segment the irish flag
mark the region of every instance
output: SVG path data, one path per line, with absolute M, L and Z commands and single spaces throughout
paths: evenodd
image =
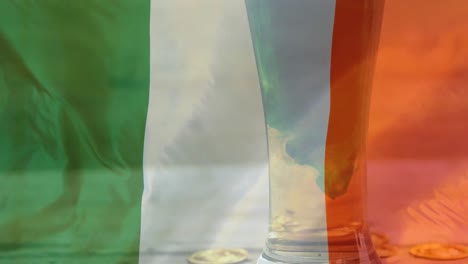
M 0 226 L 0 263 L 43 263 L 39 257 L 7 257 L 10 252 L 39 248 L 44 252 L 56 254 L 69 254 L 66 263 L 78 263 L 79 257 L 97 252 L 111 254 L 106 263 L 138 263 L 143 186 L 143 167 L 146 119 L 148 110 L 150 82 L 150 38 L 151 4 L 149 0 L 128 0 L 108 1 L 92 0 L 70 1 L 1 1 L 0 6 Z M 102 258 L 87 258 L 84 263 L 102 263 Z
M 230 6 L 233 1 L 141 0 L 24 1 L 2 0 L 0 4 L 0 263 L 42 263 L 36 252 L 51 252 L 65 263 L 116 264 L 156 263 L 140 257 L 144 243 L 151 244 L 151 238 L 142 239 L 145 230 L 158 219 L 148 212 L 152 209 L 152 194 L 157 192 L 149 158 L 155 155 L 179 128 L 174 124 L 189 117 L 191 113 L 180 100 L 202 101 L 204 93 L 194 87 L 213 86 L 213 50 L 223 50 L 221 46 L 209 45 L 216 42 L 216 33 L 230 29 L 219 29 L 219 20 L 231 17 L 228 9 L 223 13 L 200 13 L 199 4 L 216 11 L 219 6 Z M 315 116 L 322 124 L 313 140 L 324 140 L 327 132 L 330 140 L 339 140 L 344 126 L 352 127 L 351 120 L 328 123 L 328 118 L 334 120 L 347 111 L 341 107 L 353 99 L 354 94 L 344 97 L 336 96 L 342 84 L 339 78 L 352 62 L 361 55 L 364 43 L 350 43 L 350 54 L 343 54 L 340 45 L 346 45 L 346 35 L 358 33 L 346 29 L 348 24 L 361 23 L 369 19 L 364 11 L 373 1 L 356 1 L 361 8 L 349 7 L 348 0 L 310 0 L 331 3 L 316 6 L 314 22 L 309 31 L 317 41 L 312 42 L 322 59 L 319 66 L 309 68 L 310 76 L 325 80 L 323 98 L 331 98 L 330 104 L 318 105 L 327 109 L 325 118 Z M 281 123 L 282 114 L 265 105 L 271 116 L 271 124 L 280 130 L 290 125 Z M 292 113 L 309 103 L 304 97 L 298 104 L 290 103 Z M 163 75 L 162 68 L 185 73 L 183 81 L 178 74 Z M 297 152 L 298 162 L 307 163 L 307 157 Z M 352 73 L 345 82 L 359 85 Z M 321 178 L 318 184 L 327 190 L 326 179 Z M 297 43 L 300 52 L 309 39 Z M 172 111 L 156 111 L 161 104 Z M 276 76 L 278 82 L 288 82 L 281 76 Z M 258 70 L 261 76 L 272 69 Z M 253 26 L 252 35 L 261 34 Z M 280 97 L 272 100 L 288 100 L 292 98 Z M 337 195 L 344 190 L 329 190 Z M 168 41 L 162 41 L 156 36 L 164 36 Z M 20 259 L 15 252 L 25 252 Z M 281 58 L 269 65 L 275 67 Z M 293 36 L 301 35 L 292 28 Z M 288 8 L 288 0 L 284 0 L 284 8 Z M 259 89 L 257 82 L 250 89 Z M 296 144 L 306 144 L 302 138 Z M 302 12 L 298 18 L 307 18 Z M 166 87 L 179 87 L 173 91 Z M 326 214 L 325 204 L 321 210 Z M 287 119 L 293 123 L 299 120 Z

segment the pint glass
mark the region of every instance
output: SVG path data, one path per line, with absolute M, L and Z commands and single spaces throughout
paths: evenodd
M 371 242 L 366 217 L 366 138 L 373 66 L 379 37 L 384 0 L 246 0 L 246 4 L 261 86 L 268 138 L 270 185 L 270 219 L 268 236 L 264 252 L 257 263 L 380 263 Z

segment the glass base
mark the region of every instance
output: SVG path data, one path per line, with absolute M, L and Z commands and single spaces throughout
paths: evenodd
M 353 259 L 343 260 L 345 259 L 329 260 L 328 258 L 318 257 L 306 257 L 308 256 L 301 257 L 297 257 L 289 258 L 284 256 L 279 259 L 274 259 L 270 257 L 264 253 L 257 259 L 257 264 L 381 264 L 380 258 L 376 255 L 374 256 L 370 256 L 366 260 L 360 259 Z
M 258 264 L 269 263 L 301 264 L 380 264 L 381 261 L 377 254 L 373 245 L 369 231 L 361 225 L 354 224 L 349 226 L 324 230 L 299 229 L 295 231 L 270 232 L 262 255 L 258 261 Z
M 318 258 L 314 260 L 306 258 L 301 259 L 299 258 L 295 258 L 288 260 L 287 260 L 283 256 L 283 260 L 278 260 L 272 259 L 266 255 L 262 254 L 257 261 L 257 264 L 300 264 L 306 263 L 323 264 L 329 264 L 328 259 L 322 259 Z M 302 262 L 297 262 L 297 261 L 301 261 Z
M 359 252 L 344 252 L 329 254 L 328 250 L 323 252 L 317 251 L 287 252 L 273 250 L 266 248 L 258 259 L 257 264 L 328 264 L 381 264 L 381 261 L 375 251 L 364 250 Z

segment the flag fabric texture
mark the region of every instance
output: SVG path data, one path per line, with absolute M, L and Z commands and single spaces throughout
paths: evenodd
M 418 0 L 395 0 L 386 2 L 380 45 L 377 60 L 371 109 L 369 133 L 369 219 L 375 231 L 385 233 L 394 244 L 409 245 L 434 241 L 442 243 L 468 243 L 468 198 L 466 194 L 468 187 L 468 142 L 465 137 L 468 133 L 468 98 L 467 93 L 468 73 L 468 38 L 466 31 L 468 24 L 468 2 L 461 0 L 450 0 L 445 2 Z M 402 258 L 401 263 L 410 263 L 411 260 Z
M 103 263 L 94 253 L 114 256 L 106 259 L 106 263 L 137 263 L 138 259 L 141 215 L 141 199 L 143 191 L 143 154 L 150 81 L 149 67 L 150 45 L 150 0 L 124 0 L 112 1 L 87 0 L 74 2 L 52 1 L 1 1 L 0 6 L 0 246 L 0 263 L 41 263 L 33 255 L 28 258 L 8 257 L 7 253 L 25 249 L 42 249 L 48 253 L 69 256 L 64 263 Z
M 178 22 L 185 18 L 195 4 L 188 1 L 177 1 L 180 14 L 175 17 L 168 17 L 165 10 L 172 5 L 171 1 L 145 0 L 120 0 L 109 2 L 94 0 L 68 2 L 47 0 L 38 2 L 24 1 L 0 1 L 0 263 L 42 263 L 38 258 L 38 252 L 45 252 L 65 263 L 118 264 L 153 263 L 140 256 L 144 245 L 151 244 L 151 238 L 145 235 L 146 227 L 159 220 L 147 212 L 152 211 L 152 200 L 154 175 L 147 172 L 147 161 L 164 142 L 173 140 L 171 131 L 178 131 L 177 120 L 189 117 L 191 113 L 179 101 L 183 98 L 203 101 L 203 93 L 194 92 L 193 86 L 213 85 L 211 50 L 223 48 L 207 44 L 216 42 L 217 22 L 224 14 L 201 14 L 193 17 L 194 21 L 201 21 L 209 26 L 194 29 L 181 37 L 185 25 Z M 322 106 L 326 107 L 322 139 L 326 150 L 327 143 L 340 141 L 346 128 L 352 128 L 352 119 L 340 121 L 354 95 L 341 93 L 346 83 L 356 90 L 362 80 L 355 78 L 363 60 L 368 60 L 366 36 L 351 38 L 348 34 L 362 34 L 348 29 L 361 29 L 369 20 L 368 5 L 379 1 L 361 0 L 357 6 L 349 7 L 346 0 L 335 0 L 327 5 L 311 30 L 317 33 L 318 52 L 324 52 L 318 74 L 326 73 L 325 91 L 330 101 Z M 163 67 L 174 67 L 188 76 L 183 83 L 178 76 L 164 76 L 156 70 L 163 68 L 159 63 L 168 56 L 164 49 L 176 49 L 181 52 L 172 54 L 175 60 L 182 56 L 188 63 L 185 69 L 173 61 Z M 153 118 L 163 119 L 169 113 L 155 111 L 157 105 L 173 106 L 174 118 L 155 125 Z M 183 88 L 177 91 L 165 90 L 165 86 L 176 85 Z M 168 43 L 162 43 L 155 35 L 167 35 Z M 322 161 L 326 164 L 329 153 L 323 153 Z M 328 214 L 325 202 L 321 213 Z M 327 188 L 326 179 L 322 179 L 322 185 Z M 348 39 L 355 39 L 357 43 L 348 43 Z M 303 106 L 308 104 L 307 98 L 303 98 Z M 199 43 L 197 50 L 190 47 Z M 168 26 L 162 20 L 171 21 Z M 259 89 L 257 85 L 252 85 L 252 89 Z

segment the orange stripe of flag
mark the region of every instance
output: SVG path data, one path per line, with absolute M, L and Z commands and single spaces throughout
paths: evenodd
M 334 236 L 333 229 L 341 226 L 345 226 L 352 222 L 363 222 L 365 206 L 365 175 L 365 145 L 368 116 L 368 109 L 372 72 L 375 59 L 375 52 L 378 41 L 383 10 L 384 0 L 336 0 L 336 5 L 332 47 L 331 63 L 330 112 L 325 152 L 325 177 L 326 205 L 330 263 L 339 257 L 337 252 L 343 251 L 340 241 Z M 359 241 L 355 241 L 348 246 L 349 250 L 353 251 L 359 247 Z

